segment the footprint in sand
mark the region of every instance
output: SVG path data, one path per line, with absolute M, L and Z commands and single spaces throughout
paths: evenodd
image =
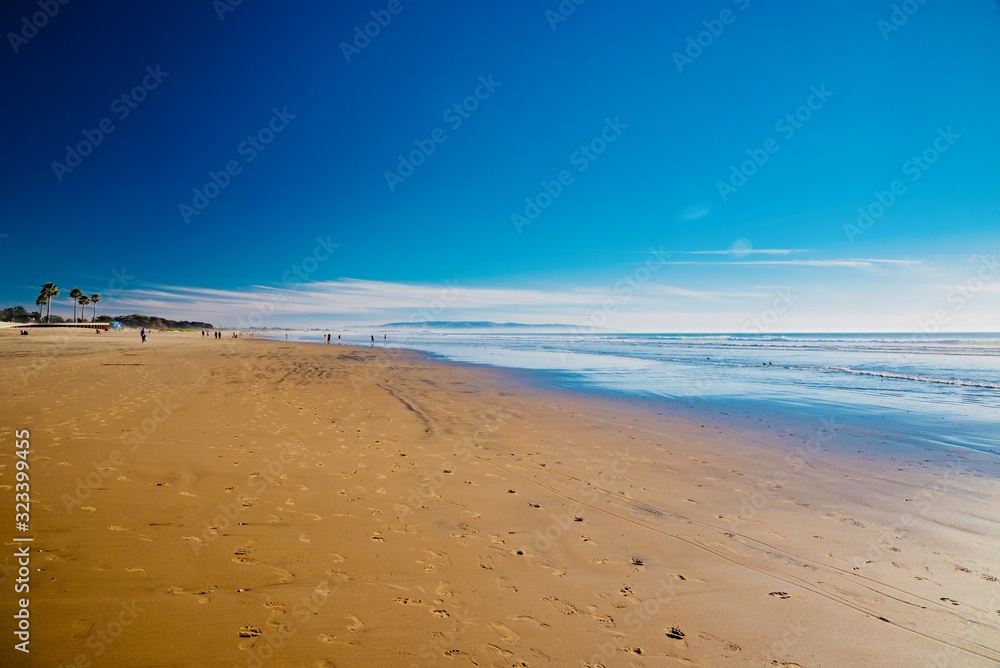
M 420 606 L 424 605 L 421 600 L 417 599 L 413 599 L 402 597 L 398 597 L 393 600 L 402 605 L 414 606 L 412 605 Z
M 547 623 L 541 622 L 534 618 L 535 617 L 520 615 L 509 615 L 508 618 L 513 621 L 520 622 L 529 622 L 534 624 L 538 627 L 543 629 L 551 627 Z
M 500 660 L 504 661 L 508 660 L 514 655 L 509 651 L 492 644 L 487 644 L 482 647 L 486 652 L 494 657 L 494 665 L 496 665 L 495 661 Z
M 350 620 L 352 622 L 347 626 L 347 630 L 353 633 L 358 633 L 362 631 L 365 627 L 364 623 L 356 616 L 352 614 L 348 613 L 344 615 L 346 619 Z
M 94 621 L 86 619 L 81 619 L 73 623 L 72 627 L 74 639 L 81 640 L 87 638 L 90 634 L 95 624 Z
M 490 626 L 500 637 L 502 642 L 509 645 L 513 645 L 520 641 L 521 636 L 502 623 L 494 622 Z
M 943 602 L 949 603 L 952 605 L 956 606 L 960 605 L 960 602 L 956 600 L 946 597 L 942 597 L 939 599 Z
M 516 586 L 509 584 L 509 582 L 506 578 L 498 577 L 497 580 L 497 585 L 499 589 L 505 592 L 509 593 L 513 593 L 518 591 Z
M 279 620 L 287 613 L 287 608 L 281 603 L 273 601 L 268 601 L 263 606 L 271 611 L 267 623 L 268 628 L 284 633 L 288 631 L 288 625 Z
M 772 597 L 776 597 L 780 599 L 788 599 L 792 597 L 786 592 L 770 592 L 768 595 Z
M 238 637 L 243 638 L 253 638 L 262 635 L 262 631 L 256 627 L 250 625 L 246 625 L 240 628 L 238 633 Z
M 677 627 L 670 627 L 665 633 L 666 636 L 677 640 L 683 640 L 686 634 Z
M 441 618 L 446 618 L 451 617 L 447 610 L 441 609 L 435 609 L 430 611 L 434 616 Z
M 598 606 L 590 605 L 586 608 L 591 615 L 592 619 L 608 626 L 614 627 L 615 626 L 613 618 L 608 615 L 598 614 Z
M 467 653 L 457 649 L 450 649 L 443 652 L 443 655 L 451 659 L 461 657 L 468 657 L 470 661 L 472 661 L 471 657 Z M 473 661 L 473 665 L 476 665 Z
M 439 584 L 435 590 L 435 594 L 439 597 L 444 598 L 453 599 L 458 597 L 458 593 L 452 589 L 449 582 L 444 581 L 439 583 Z
M 545 602 L 561 613 L 568 616 L 577 614 L 577 608 L 573 605 L 555 597 L 548 597 L 541 599 Z
M 245 547 L 239 547 L 234 552 L 234 556 L 232 557 L 232 561 L 240 563 L 254 563 L 254 559 L 249 556 L 250 552 L 250 549 Z

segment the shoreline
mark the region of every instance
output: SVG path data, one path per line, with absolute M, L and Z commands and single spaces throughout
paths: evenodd
M 37 529 L 32 611 L 39 657 L 66 664 L 83 655 L 104 665 L 225 663 L 231 665 L 452 665 L 455 658 L 487 665 L 625 665 L 679 660 L 722 665 L 918 665 L 937 655 L 957 665 L 988 666 L 1000 659 L 1000 574 L 995 568 L 999 482 L 977 470 L 973 457 L 943 451 L 935 462 L 872 456 L 838 432 L 770 421 L 756 429 L 719 418 L 692 420 L 660 407 L 517 382 L 518 372 L 418 358 L 426 353 L 243 338 L 209 342 L 194 334 L 156 333 L 145 347 L 123 335 L 71 336 L 20 384 L 14 372 L 1 381 L 12 400 L 0 410 L 5 430 L 32 427 L 33 519 Z M 43 335 L 26 342 L 0 335 L 0 359 L 12 370 L 47 352 Z M 12 449 L 0 456 L 0 507 L 12 506 Z M 118 637 L 101 636 L 132 602 L 140 609 Z M 13 614 L 13 593 L 0 599 L 0 614 Z
M 964 452 L 981 461 L 985 472 L 994 464 L 1000 467 L 1000 448 L 991 432 L 968 432 L 957 438 L 944 432 L 927 436 L 936 420 L 922 418 L 918 410 L 899 407 L 870 409 L 855 405 L 816 400 L 805 401 L 788 399 L 702 396 L 695 391 L 686 396 L 670 396 L 654 392 L 642 392 L 604 386 L 583 373 L 570 370 L 519 367 L 452 358 L 445 354 L 399 345 L 384 346 L 377 338 L 374 349 L 408 351 L 427 360 L 502 372 L 526 389 L 547 392 L 565 393 L 570 397 L 588 397 L 592 399 L 642 406 L 653 412 L 667 411 L 676 417 L 695 422 L 709 415 L 735 429 L 753 429 L 760 420 L 755 416 L 764 415 L 769 423 L 776 422 L 791 428 L 814 429 L 820 424 L 835 425 L 854 441 L 868 441 L 865 447 L 873 447 L 872 456 L 879 456 L 880 449 L 895 457 L 910 455 L 933 456 L 939 453 Z M 343 345 L 372 350 L 368 344 L 351 343 Z M 321 341 L 296 341 L 302 343 L 325 345 Z M 263 336 L 260 340 L 277 341 Z

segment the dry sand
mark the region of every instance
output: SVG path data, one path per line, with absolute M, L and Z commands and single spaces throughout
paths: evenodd
M 766 425 L 752 431 L 706 419 L 693 421 L 630 402 L 531 389 L 503 371 L 424 361 L 419 355 L 385 350 L 156 333 L 142 346 L 137 333 L 0 331 L 3 447 L 0 451 L 0 517 L 5 517 L 0 664 L 51 666 L 803 666 L 997 666 L 1000 661 L 1000 467 L 990 458 L 958 453 L 872 458 L 863 447 L 817 425 Z M 15 429 L 30 429 L 31 505 L 30 656 L 13 649 L 14 566 Z

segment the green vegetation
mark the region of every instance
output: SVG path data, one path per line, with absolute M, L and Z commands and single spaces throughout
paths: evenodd
M 92 322 L 100 323 L 121 322 L 123 326 L 138 328 L 144 327 L 148 329 L 184 331 L 196 331 L 206 329 L 216 329 L 212 324 L 203 322 L 182 320 L 178 321 L 154 316 L 131 314 L 133 315 L 113 316 L 103 315 L 93 318 Z M 28 312 L 22 305 L 0 309 L 0 321 L 21 323 L 40 322 L 44 316 L 38 311 Z M 51 316 L 51 322 L 55 323 L 68 322 L 57 316 Z M 94 303 L 91 297 L 88 303 Z
M 71 299 L 74 307 L 73 322 L 77 322 L 76 313 L 76 307 L 78 303 L 79 298 L 84 294 L 79 288 L 73 288 L 70 294 Z
M 152 316 L 135 314 L 110 318 L 106 321 L 114 320 L 122 323 L 123 326 L 136 328 L 143 327 L 150 329 L 165 330 L 165 329 L 186 330 L 190 331 L 206 329 L 214 329 L 213 325 L 203 322 L 182 320 L 178 321 Z M 103 322 L 107 316 L 102 316 L 97 321 Z
M 47 313 L 46 316 L 46 322 L 51 322 L 50 318 L 51 314 L 51 303 L 52 299 L 60 294 L 58 287 L 53 282 L 47 282 L 42 287 L 39 296 L 36 300 L 36 305 L 40 305 L 45 304 Z

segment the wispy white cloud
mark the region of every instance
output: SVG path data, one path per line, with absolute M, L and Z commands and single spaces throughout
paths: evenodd
M 709 206 L 702 204 L 692 204 L 681 211 L 678 217 L 680 221 L 689 222 L 705 217 L 711 213 L 711 209 Z
M 778 260 L 750 260 L 742 261 L 736 260 L 716 261 L 710 262 L 677 260 L 664 262 L 664 264 L 677 265 L 692 265 L 715 266 L 721 265 L 734 266 L 793 266 L 816 267 L 872 268 L 876 266 L 915 266 L 921 264 L 921 261 L 911 260 L 883 259 L 870 258 L 860 258 L 856 259 L 843 259 L 813 260 L 800 259 Z
M 941 308 L 952 308 L 946 297 L 949 289 L 977 272 L 981 261 L 960 263 L 869 257 L 812 259 L 777 256 L 743 260 L 719 254 L 716 258 L 700 257 L 673 261 L 660 255 L 661 267 L 647 275 L 637 271 L 570 284 L 540 279 L 528 286 L 470 285 L 459 281 L 425 284 L 343 278 L 335 280 L 221 289 L 195 286 L 141 285 L 117 292 L 102 311 L 109 314 L 142 313 L 180 319 L 199 320 L 225 326 L 324 327 L 370 326 L 386 322 L 416 322 L 428 320 L 493 320 L 540 324 L 559 323 L 637 331 L 739 331 L 748 319 L 768 310 L 783 295 L 791 295 L 792 305 L 782 317 L 781 326 L 790 330 L 840 331 L 913 328 Z M 981 295 L 953 316 L 966 329 L 985 329 L 996 319 L 990 307 L 997 286 L 985 280 Z M 671 270 L 670 264 L 695 265 L 706 271 Z
M 809 252 L 804 249 L 744 249 L 732 248 L 734 249 L 716 250 L 706 250 L 676 251 L 677 254 L 688 255 L 714 255 L 735 256 L 758 255 L 777 255 L 782 256 L 800 253 Z
M 292 321 L 336 320 L 363 323 L 444 319 L 492 319 L 515 318 L 527 322 L 569 321 L 583 313 L 615 304 L 613 310 L 626 305 L 653 310 L 659 309 L 670 300 L 676 303 L 714 303 L 769 296 L 758 292 L 698 290 L 680 286 L 651 282 L 623 292 L 625 284 L 620 282 L 569 289 L 555 286 L 550 289 L 531 289 L 474 287 L 452 282 L 435 285 L 387 282 L 346 278 L 337 280 L 296 284 L 280 287 L 257 285 L 242 289 L 224 290 L 191 286 L 150 285 L 118 292 L 111 308 L 116 315 L 134 312 L 216 323 L 221 321 L 280 326 Z

